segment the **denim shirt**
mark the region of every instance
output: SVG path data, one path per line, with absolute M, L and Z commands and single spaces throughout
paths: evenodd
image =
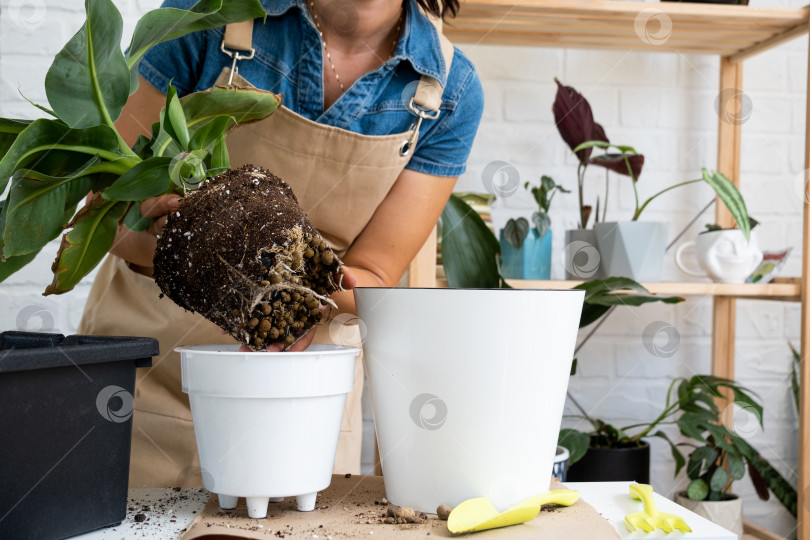
M 323 111 L 323 51 L 319 34 L 303 0 L 261 0 L 268 14 L 266 22 L 256 19 L 252 36 L 255 58 L 238 62 L 239 74 L 257 87 L 283 95 L 283 105 L 310 120 L 367 135 L 386 135 L 407 132 L 417 118 L 406 108 L 422 74 L 432 76 L 444 85 L 440 114 L 437 119 L 423 121 L 417 146 L 406 168 L 432 175 L 453 177 L 463 174 L 483 108 L 483 91 L 474 67 L 467 57 L 456 47 L 449 75 L 441 53 L 437 30 L 418 8 L 414 0 L 405 0 L 403 32 L 392 57 L 375 70 L 367 73 L 350 86 L 328 110 Z M 170 79 L 180 96 L 212 87 L 223 68 L 231 65 L 232 59 L 220 50 L 224 28 L 193 33 L 153 47 L 144 57 L 139 72 L 150 84 L 165 93 Z M 188 9 L 197 0 L 165 0 L 162 6 Z

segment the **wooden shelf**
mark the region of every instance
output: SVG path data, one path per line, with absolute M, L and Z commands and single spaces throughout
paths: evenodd
M 766 284 L 726 284 L 707 282 L 664 282 L 642 283 L 651 293 L 656 294 L 686 296 L 720 296 L 747 299 L 759 299 L 777 301 L 801 301 L 801 289 L 800 278 L 788 277 L 779 277 Z M 507 283 L 512 287 L 518 289 L 570 289 L 583 282 L 582 280 L 526 280 L 508 279 Z M 442 266 L 437 266 L 437 273 L 436 286 L 443 288 L 449 287 Z
M 718 55 L 740 60 L 808 32 L 810 6 L 799 9 L 756 8 L 747 6 L 694 4 L 673 2 L 654 3 L 614 0 L 462 0 L 458 17 L 444 26 L 444 33 L 455 42 L 575 48 L 635 50 L 651 52 L 673 52 Z

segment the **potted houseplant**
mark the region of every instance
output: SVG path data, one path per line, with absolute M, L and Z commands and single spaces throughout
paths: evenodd
M 748 277 L 759 265 L 763 259 L 763 253 L 760 249 L 754 228 L 759 222 L 749 217 L 751 228 L 750 235 L 747 240 L 739 228 L 723 228 L 715 224 L 707 224 L 706 229 L 698 234 L 695 240 L 691 240 L 681 245 L 676 252 L 675 261 L 680 270 L 689 275 L 697 277 L 709 277 L 713 282 L 728 283 L 744 283 Z M 699 268 L 687 263 L 683 256 L 690 248 L 693 252 Z
M 148 12 L 138 21 L 125 55 L 121 50 L 122 17 L 110 0 L 86 0 L 86 22 L 55 57 L 44 82 L 50 107 L 38 107 L 55 118 L 26 121 L 0 118 L 0 194 L 10 185 L 8 198 L 0 203 L 0 282 L 30 263 L 43 246 L 64 232 L 53 268 L 54 278 L 44 294 L 61 294 L 70 291 L 109 252 L 120 224 L 134 230 L 145 230 L 150 221 L 139 214 L 140 201 L 170 192 L 183 195 L 178 209 L 170 214 L 156 249 L 154 277 L 164 294 L 187 310 L 202 314 L 248 347 L 258 350 L 276 342 L 289 346 L 325 317 L 319 304 L 334 304 L 327 296 L 341 287 L 341 262 L 306 217 L 287 184 L 267 170 L 246 166 L 231 170 L 225 138 L 233 125 L 266 118 L 278 108 L 281 96 L 259 90 L 218 87 L 179 98 L 170 84 L 159 122 L 152 125 L 151 137 L 142 137 L 130 148 L 113 124 L 137 86 L 137 67 L 145 52 L 155 44 L 193 32 L 266 16 L 258 0 L 201 0 L 189 9 L 161 8 Z M 333 392 L 336 396 L 354 372 L 343 370 L 340 382 L 334 371 L 313 366 L 295 371 L 285 361 L 271 362 L 267 359 L 283 352 L 251 355 L 243 353 L 236 369 L 226 362 L 183 361 L 183 376 L 190 393 L 198 392 L 200 378 L 247 377 L 256 362 L 264 370 L 263 380 L 279 378 L 288 385 L 272 398 L 297 398 L 290 390 L 299 389 L 306 400 L 319 382 L 340 384 Z M 227 465 L 218 468 L 236 477 L 248 477 L 257 463 L 229 450 Z M 226 396 L 218 395 L 217 407 L 198 406 L 194 419 L 217 422 L 219 406 L 241 397 L 236 390 Z M 305 491 L 284 494 L 304 496 L 298 505 L 311 510 L 318 485 L 310 484 Z M 306 455 L 306 438 L 291 435 L 283 439 L 295 454 Z M 337 440 L 342 404 L 336 401 L 330 406 L 330 428 Z M 295 467 L 331 470 L 335 448 L 322 454 L 325 466 L 300 462 Z M 257 392 L 248 385 L 238 385 L 243 398 L 268 397 L 268 387 Z M 276 496 L 278 485 L 265 485 L 261 491 L 250 488 L 252 495 Z M 259 444 L 249 432 L 233 438 L 248 446 Z M 224 432 L 236 425 L 227 421 L 216 424 Z M 315 355 L 321 363 L 330 365 L 329 355 Z M 294 470 L 286 460 L 276 460 L 277 466 Z M 224 482 L 214 477 L 211 491 Z M 252 515 L 262 514 L 255 500 Z M 236 491 L 222 493 L 227 496 L 247 495 Z M 301 418 L 296 425 L 316 425 Z M 228 227 L 230 219 L 245 226 Z M 355 357 L 358 349 L 342 348 Z M 312 407 L 309 415 L 325 415 Z M 271 481 L 281 475 L 262 475 Z M 210 207 L 223 209 L 214 216 Z M 201 448 L 200 456 L 212 453 Z
M 667 239 L 669 224 L 664 222 L 649 222 L 639 221 L 642 213 L 653 200 L 674 189 L 696 183 L 706 183 L 711 187 L 736 221 L 745 240 L 749 241 L 751 229 L 748 213 L 742 196 L 734 184 L 719 172 L 713 172 L 703 169 L 700 178 L 679 182 L 662 190 L 641 202 L 636 185 L 641 169 L 635 166 L 631 157 L 639 155 L 633 147 L 621 145 L 616 145 L 600 140 L 583 142 L 574 151 L 580 151 L 590 148 L 600 148 L 606 151 L 606 159 L 612 160 L 614 156 L 621 160 L 633 187 L 634 201 L 634 210 L 630 222 L 600 222 L 595 225 L 596 238 L 602 262 L 608 275 L 624 275 L 639 281 L 659 281 Z M 609 153 L 610 149 L 618 152 Z
M 586 432 L 568 428 L 560 431 L 560 444 L 568 448 L 571 455 L 568 473 L 568 480 L 633 480 L 634 476 L 617 476 L 613 471 L 620 470 L 632 471 L 631 466 L 640 460 L 649 465 L 649 446 L 643 439 L 647 437 L 658 437 L 666 440 L 670 447 L 674 462 L 676 476 L 685 466 L 690 482 L 687 490 L 679 495 L 684 505 L 693 510 L 698 505 L 687 501 L 704 501 L 740 500 L 730 493 L 731 481 L 742 478 L 747 468 L 760 498 L 767 499 L 769 488 L 794 516 L 796 511 L 796 492 L 778 472 L 743 438 L 725 425 L 716 401 L 726 394 L 756 418 L 757 423 L 762 424 L 762 406 L 754 394 L 733 380 L 707 375 L 697 375 L 688 379 L 681 377 L 674 379 L 669 386 L 663 411 L 652 421 L 618 428 L 598 419 L 584 417 L 594 429 Z M 690 440 L 676 443 L 660 427 L 676 424 L 681 435 Z M 738 523 L 718 523 L 730 529 L 738 524 L 741 532 L 742 522 L 740 515 Z M 681 452 L 681 447 L 692 448 L 687 457 Z M 642 477 L 649 471 L 636 470 L 632 473 Z M 710 509 L 704 516 L 718 515 Z M 729 506 L 738 507 L 738 502 Z
M 590 226 L 592 216 L 594 224 L 605 220 L 607 210 L 609 170 L 623 175 L 628 173 L 624 163 L 618 156 L 593 156 L 591 147 L 578 148 L 583 143 L 594 140 L 610 142 L 602 125 L 596 122 L 589 102 L 571 86 L 565 86 L 555 78 L 558 87 L 552 109 L 558 131 L 577 159 L 577 190 L 579 209 L 579 219 L 578 228 L 567 230 L 565 236 L 566 279 L 596 279 L 607 277 L 600 263 L 595 232 Z M 586 172 L 591 164 L 605 169 L 605 180 L 604 199 L 596 198 L 595 207 L 585 196 Z M 644 156 L 636 154 L 627 158 L 638 176 L 644 164 Z
M 502 273 L 506 278 L 525 279 L 549 279 L 551 272 L 551 259 L 552 245 L 551 222 L 549 215 L 550 204 L 556 192 L 571 193 L 553 181 L 551 177 L 543 175 L 538 186 L 530 186 L 529 182 L 524 183 L 524 188 L 530 190 L 539 208 L 532 215 L 533 228 L 525 218 L 509 219 L 500 235 Z

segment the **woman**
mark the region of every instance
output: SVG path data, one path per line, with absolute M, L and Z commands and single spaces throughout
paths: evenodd
M 467 159 L 483 108 L 483 92 L 472 64 L 440 34 L 440 17 L 455 13 L 458 0 L 448 0 L 442 9 L 435 0 L 262 0 L 268 18 L 194 34 L 154 47 L 140 64 L 141 86 L 128 102 L 116 126 L 130 144 L 157 119 L 169 81 L 182 95 L 221 84 L 251 85 L 283 95 L 283 107 L 265 120 L 237 127 L 227 138 L 232 167 L 248 162 L 267 168 L 291 184 L 304 210 L 345 263 L 348 286 L 394 286 L 433 228 Z M 168 213 L 178 206 L 177 196 L 162 196 L 142 203 L 141 213 L 156 220 L 146 233 L 120 229 L 113 251 L 96 278 L 79 330 L 84 333 L 150 335 L 160 338 L 161 355 L 150 369 L 140 373 L 136 388 L 130 487 L 198 485 L 200 474 L 187 397 L 181 391 L 180 360 L 173 347 L 193 344 L 234 342 L 201 316 L 187 313 L 159 295 L 151 275 L 155 241 Z M 355 389 L 347 401 L 335 468 L 337 472 L 360 472 L 362 363 L 355 368 Z M 355 313 L 353 294 L 349 291 L 332 295 L 342 312 Z M 321 326 L 296 345 L 329 341 L 329 326 Z M 188 8 L 194 0 L 166 0 L 165 6 Z

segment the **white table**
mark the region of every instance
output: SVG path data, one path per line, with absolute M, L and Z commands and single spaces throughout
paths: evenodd
M 129 492 L 127 519 L 120 525 L 77 536 L 74 540 L 134 540 L 149 539 L 174 540 L 179 538 L 202 510 L 210 494 L 202 489 L 183 489 L 179 491 L 168 489 L 134 489 Z M 684 518 L 692 529 L 692 533 L 675 532 L 667 534 L 660 530 L 649 533 L 641 531 L 629 533 L 624 524 L 624 515 L 641 510 L 641 503 L 629 497 L 629 482 L 591 482 L 585 483 L 567 482 L 566 487 L 579 491 L 582 498 L 592 506 L 612 524 L 621 538 L 678 538 L 694 540 L 738 540 L 734 534 L 697 515 L 656 493 L 653 498 L 659 510 L 676 514 Z M 134 518 L 140 514 L 144 516 L 144 521 L 139 522 Z

